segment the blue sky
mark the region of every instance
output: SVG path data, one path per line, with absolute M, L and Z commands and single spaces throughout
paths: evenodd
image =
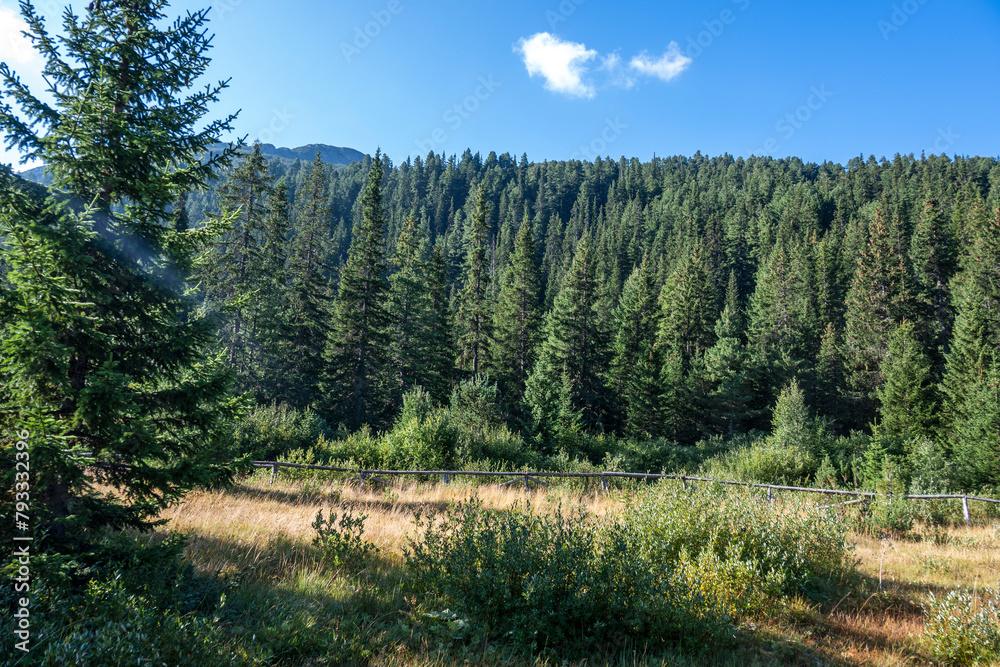
M 821 2 L 726 0 L 621 3 L 605 0 L 471 2 L 454 0 L 354 0 L 347 2 L 220 0 L 213 5 L 213 78 L 233 77 L 215 115 L 240 107 L 238 133 L 282 146 L 324 143 L 373 152 L 379 145 L 397 164 L 409 155 L 464 151 L 526 153 L 531 160 L 632 156 L 709 154 L 798 156 L 808 161 L 846 161 L 855 156 L 933 153 L 1000 156 L 1000 3 L 996 0 L 844 0 Z M 29 82 L 35 63 L 11 37 L 16 2 L 0 0 L 0 60 L 9 61 Z M 44 15 L 55 17 L 61 0 L 45 0 L 37 4 Z M 204 5 L 186 0 L 172 4 L 171 13 Z

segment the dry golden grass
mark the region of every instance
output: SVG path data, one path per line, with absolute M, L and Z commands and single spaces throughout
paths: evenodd
M 167 529 L 191 534 L 187 551 L 198 569 L 209 572 L 251 572 L 282 585 L 309 580 L 309 587 L 338 586 L 318 565 L 311 543 L 314 532 L 311 526 L 318 510 L 337 512 L 349 502 L 368 517 L 364 533 L 391 562 L 399 563 L 408 537 L 413 536 L 413 511 L 443 509 L 447 504 L 476 496 L 487 506 L 506 507 L 528 499 L 536 511 L 549 511 L 557 504 L 581 504 L 588 510 L 601 515 L 616 511 L 628 497 L 625 493 L 604 494 L 556 487 L 525 492 L 522 486 L 512 486 L 399 482 L 390 487 L 371 485 L 362 487 L 339 480 L 321 484 L 314 481 L 279 480 L 270 485 L 267 475 L 259 474 L 225 490 L 192 492 L 183 503 L 163 513 Z M 775 653 L 766 647 L 759 656 L 768 664 L 923 665 L 928 660 L 920 639 L 923 628 L 921 604 L 930 592 L 941 593 L 957 586 L 997 587 L 1000 576 L 1000 529 L 989 527 L 935 529 L 920 526 L 914 531 L 919 539 L 881 540 L 859 535 L 852 536 L 860 577 L 840 602 L 822 605 L 804 600 L 794 601 L 777 617 L 760 625 L 759 632 L 774 639 Z M 398 657 L 392 664 L 446 664 L 429 655 Z

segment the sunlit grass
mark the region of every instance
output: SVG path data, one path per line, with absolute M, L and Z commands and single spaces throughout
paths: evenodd
M 501 647 L 444 646 L 412 637 L 405 620 L 412 601 L 408 600 L 403 553 L 408 539 L 415 538 L 414 510 L 444 509 L 448 504 L 476 497 L 487 507 L 509 507 L 528 499 L 535 512 L 550 512 L 557 504 L 580 505 L 599 516 L 620 511 L 631 499 L 630 491 L 603 492 L 572 487 L 534 488 L 527 493 L 520 484 L 503 487 L 496 484 L 407 480 L 388 486 L 370 482 L 363 486 L 343 480 L 279 479 L 270 484 L 269 474 L 259 473 L 225 490 L 200 490 L 189 494 L 183 503 L 164 512 L 165 530 L 190 534 L 187 553 L 196 569 L 235 582 L 228 603 L 233 609 L 233 633 L 238 636 L 261 622 L 258 616 L 278 606 L 286 616 L 297 619 L 296 632 L 329 632 L 331 616 L 350 614 L 357 620 L 353 631 L 378 648 L 368 659 L 376 665 L 441 665 L 468 662 L 484 664 L 523 664 L 524 655 L 511 655 Z M 646 655 L 642 647 L 616 648 L 600 660 L 610 664 L 791 664 L 906 665 L 926 664 L 928 656 L 922 640 L 923 616 L 921 605 L 931 592 L 938 594 L 956 587 L 997 586 L 1000 575 L 1000 530 L 993 525 L 934 527 L 918 523 L 909 539 L 882 540 L 863 535 L 851 535 L 858 572 L 852 581 L 844 581 L 837 600 L 822 602 L 794 596 L 768 617 L 747 628 L 748 644 L 704 659 L 684 658 L 662 663 L 662 656 Z M 324 567 L 312 542 L 316 512 L 339 511 L 353 502 L 356 512 L 368 514 L 364 536 L 379 548 L 379 557 L 361 572 Z M 556 664 L 546 659 L 535 659 L 533 664 Z

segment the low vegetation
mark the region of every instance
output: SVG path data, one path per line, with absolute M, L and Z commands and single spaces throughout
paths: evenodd
M 988 664 L 997 659 L 996 574 L 1000 566 L 1000 522 L 977 506 L 973 528 L 960 527 L 955 508 L 943 507 L 944 521 L 934 525 L 917 520 L 905 536 L 856 531 L 862 514 L 853 507 L 822 509 L 808 500 L 781 493 L 772 504 L 762 492 L 701 487 L 684 491 L 675 481 L 635 486 L 606 494 L 569 484 L 530 492 L 488 484 L 424 482 L 390 486 L 347 483 L 343 474 L 270 481 L 263 470 L 224 490 L 199 490 L 161 515 L 166 525 L 154 534 L 106 532 L 92 553 L 71 558 L 53 555 L 39 560 L 33 571 L 42 584 L 33 617 L 38 633 L 30 664 L 135 664 L 139 659 L 167 664 L 376 665 L 611 663 L 674 664 Z

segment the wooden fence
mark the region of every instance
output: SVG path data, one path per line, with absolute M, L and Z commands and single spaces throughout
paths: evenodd
M 253 461 L 254 467 L 271 469 L 271 484 L 275 479 L 278 469 L 283 467 L 349 473 L 353 474 L 352 480 L 363 481 L 370 480 L 390 484 L 384 477 L 413 475 L 440 476 L 445 484 L 453 477 L 466 476 L 493 477 L 506 477 L 513 478 L 500 484 L 506 486 L 522 480 L 527 491 L 532 483 L 550 486 L 543 478 L 600 478 L 602 487 L 607 492 L 609 479 L 635 479 L 648 480 L 665 479 L 680 480 L 684 488 L 688 488 L 689 483 L 700 482 L 767 489 L 769 499 L 773 500 L 775 491 L 784 491 L 855 497 L 855 500 L 825 506 L 845 505 L 871 501 L 879 494 L 872 492 L 778 485 L 715 479 L 691 476 L 654 473 L 602 472 L 577 473 L 545 472 L 539 471 L 529 472 L 467 471 L 443 470 L 367 470 L 329 466 L 268 461 Z M 969 501 L 978 501 L 987 503 L 1000 504 L 1000 499 L 989 498 L 960 494 L 903 494 L 900 498 L 916 500 L 933 500 L 961 499 L 965 524 L 971 524 Z

